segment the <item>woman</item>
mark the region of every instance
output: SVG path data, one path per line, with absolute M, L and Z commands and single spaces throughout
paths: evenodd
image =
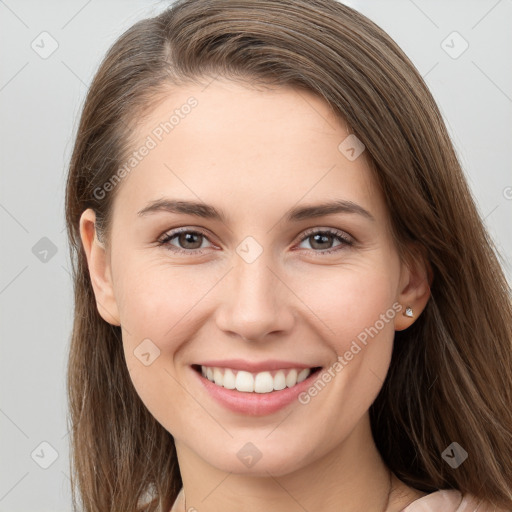
M 68 377 L 72 432 L 72 476 L 85 510 L 210 511 L 255 510 L 392 511 L 484 511 L 512 509 L 512 379 L 510 291 L 490 239 L 483 226 L 435 102 L 415 68 L 388 35 L 361 14 L 333 0 L 183 0 L 157 17 L 134 24 L 110 49 L 91 85 L 81 118 L 68 176 L 66 214 L 75 278 L 75 313 Z

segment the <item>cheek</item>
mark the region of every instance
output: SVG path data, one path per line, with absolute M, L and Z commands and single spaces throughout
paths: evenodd
M 199 327 L 194 319 L 194 306 L 204 294 L 204 290 L 194 287 L 190 279 L 183 279 L 184 268 L 180 269 L 163 268 L 150 262 L 124 261 L 123 276 L 117 289 L 119 297 L 123 347 L 128 371 L 133 384 L 141 400 L 157 421 L 166 426 L 171 425 L 179 430 L 182 418 L 178 411 L 187 409 L 187 396 L 179 382 L 175 370 L 176 358 L 181 346 Z
M 311 390 L 311 396 L 304 396 L 304 403 L 315 402 L 320 415 L 342 425 L 347 418 L 357 418 L 369 407 L 378 393 L 385 379 L 391 358 L 394 335 L 394 319 L 400 306 L 396 303 L 395 286 L 396 275 L 387 267 L 375 264 L 334 270 L 328 279 L 311 280 L 303 290 L 307 290 L 307 306 L 314 314 L 311 318 L 314 323 L 311 327 L 331 349 L 332 355 L 331 364 L 327 368 L 329 374 L 324 376 L 328 391 L 324 393 L 322 384 Z M 319 406 L 328 395 L 336 403 L 344 405 L 332 409 L 332 418 L 328 410 Z M 324 396 L 316 401 L 317 394 Z
M 190 408 L 189 397 L 178 382 L 183 376 L 175 371 L 182 365 L 182 347 L 195 336 L 214 309 L 207 293 L 214 288 L 224 274 L 212 271 L 200 271 L 198 266 L 171 267 L 160 262 L 125 260 L 122 264 L 122 272 L 116 292 L 118 299 L 121 320 L 123 345 L 127 367 L 134 386 L 141 399 L 157 420 L 166 425 L 181 421 L 181 417 L 172 412 Z
M 377 324 L 378 331 L 394 332 L 393 323 L 389 321 L 395 314 L 395 310 L 391 307 L 396 299 L 396 277 L 390 273 L 389 269 L 385 269 L 376 265 L 349 265 L 345 267 L 332 267 L 313 274 L 306 280 L 295 279 L 291 286 L 300 291 L 300 297 L 311 312 L 310 319 L 317 318 L 316 330 L 337 349 L 338 354 L 349 348 L 351 340 L 370 329 Z M 387 313 L 388 318 L 386 322 L 382 325 L 381 315 Z
M 206 298 L 205 296 L 218 280 L 215 276 L 208 272 L 202 271 L 193 266 L 173 267 L 160 263 L 145 262 L 140 264 L 133 262 L 124 266 L 122 279 L 116 293 L 119 297 L 121 321 L 125 327 L 129 338 L 135 341 L 142 336 L 150 338 L 159 345 L 167 345 L 174 339 L 179 340 L 182 333 L 194 324 L 193 320 L 195 316 L 194 308 Z

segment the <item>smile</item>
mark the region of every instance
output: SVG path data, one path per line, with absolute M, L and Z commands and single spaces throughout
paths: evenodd
M 216 367 L 200 366 L 201 375 L 211 382 L 220 387 L 230 390 L 236 390 L 240 392 L 251 393 L 269 393 L 282 390 L 286 388 L 292 388 L 309 377 L 313 373 L 319 370 L 321 367 L 311 368 L 291 368 L 268 371 L 264 371 L 256 373 L 228 368 Z M 195 371 L 199 371 L 198 366 Z

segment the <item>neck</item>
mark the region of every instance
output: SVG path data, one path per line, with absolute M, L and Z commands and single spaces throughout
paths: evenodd
M 258 475 L 232 473 L 223 471 L 208 464 L 188 447 L 177 442 L 176 447 L 184 488 L 184 500 L 178 511 L 198 509 L 202 512 L 235 512 L 241 510 L 248 512 L 280 512 L 284 510 L 321 510 L 325 512 L 354 512 L 362 510 L 369 512 L 384 512 L 388 510 L 391 500 L 390 472 L 382 460 L 373 440 L 368 416 L 364 416 L 361 421 L 347 438 L 341 444 L 307 464 L 299 467 L 293 472 L 282 475 L 273 474 L 261 467 Z

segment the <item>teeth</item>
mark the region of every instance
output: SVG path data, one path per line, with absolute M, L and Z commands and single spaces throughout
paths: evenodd
M 213 371 L 213 377 L 215 384 L 219 385 L 223 385 L 223 374 L 219 368 L 214 368 Z
M 280 370 L 275 374 L 274 379 L 274 390 L 281 390 L 285 388 L 286 388 L 286 380 L 284 371 Z
M 238 391 L 247 392 L 254 392 L 254 378 L 251 373 L 243 371 L 238 371 L 236 376 L 235 387 Z M 222 383 L 219 385 L 223 385 Z
M 298 373 L 297 379 L 297 383 L 299 383 L 306 379 L 309 375 L 310 374 L 310 370 L 308 369 L 304 369 Z
M 287 374 L 285 382 L 287 387 L 291 387 L 295 385 L 297 382 L 297 374 L 298 374 L 297 370 L 293 369 Z
M 223 382 L 221 385 L 227 389 L 235 389 L 236 385 L 236 377 L 234 373 L 229 369 L 225 369 L 224 373 Z
M 266 393 L 270 392 L 274 390 L 274 380 L 272 376 L 269 372 L 262 372 L 258 373 L 254 379 L 254 391 L 258 393 Z
M 280 370 L 273 372 L 265 371 L 254 374 L 246 371 L 237 371 L 226 368 L 210 367 L 201 366 L 201 372 L 204 377 L 219 386 L 229 389 L 235 389 L 241 392 L 246 392 L 267 393 L 292 387 L 306 379 L 311 373 L 311 369 L 302 369 Z

